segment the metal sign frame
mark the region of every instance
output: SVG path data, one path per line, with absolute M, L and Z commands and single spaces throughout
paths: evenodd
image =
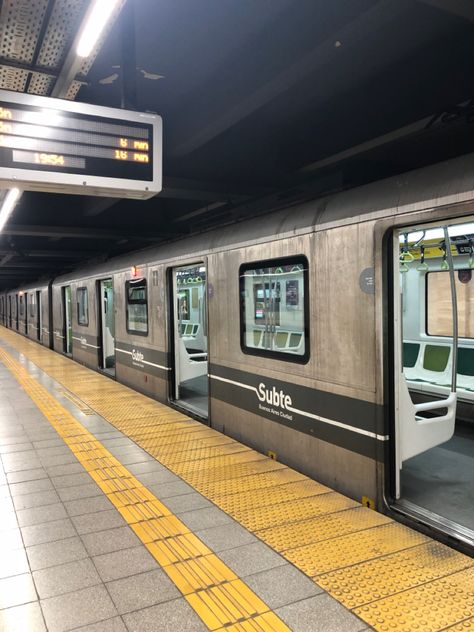
M 141 180 L 39 170 L 33 168 L 25 169 L 0 166 L 0 189 L 15 187 L 25 190 L 97 196 L 149 199 L 162 190 L 162 119 L 158 114 L 137 112 L 88 104 L 66 100 L 8 91 L 0 89 L 0 101 L 56 111 L 59 115 L 63 112 L 82 115 L 95 116 L 113 120 L 151 125 L 153 129 L 152 156 L 153 166 L 153 180 Z

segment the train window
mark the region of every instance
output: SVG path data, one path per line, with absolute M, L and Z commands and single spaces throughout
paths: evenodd
M 29 313 L 30 317 L 34 317 L 35 315 L 35 296 L 34 294 L 30 294 L 29 303 Z
M 450 280 L 448 271 L 436 271 L 427 273 L 426 290 L 426 330 L 428 335 L 435 336 L 452 336 L 452 321 Z M 455 279 L 457 299 L 459 338 L 474 338 L 474 320 L 471 316 L 474 312 L 474 275 L 472 269 L 461 269 L 456 271 Z
M 25 314 L 25 296 L 22 294 L 20 294 L 19 297 L 19 314 L 22 318 Z
M 86 287 L 77 288 L 76 296 L 77 300 L 77 319 L 79 325 L 87 326 L 89 324 L 88 305 L 88 291 Z
M 308 264 L 305 257 L 297 257 L 266 261 L 242 265 L 240 269 L 241 325 L 241 348 L 246 353 L 271 357 L 297 362 L 307 362 L 309 355 L 309 339 Z
M 148 316 L 147 293 L 147 281 L 143 278 L 126 281 L 127 318 L 127 332 L 145 336 L 148 335 Z

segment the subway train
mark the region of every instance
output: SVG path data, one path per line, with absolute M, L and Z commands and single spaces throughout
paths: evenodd
M 281 208 L 259 217 L 78 269 L 72 273 L 3 293 L 0 298 L 0 321 L 4 326 L 154 398 L 176 408 L 346 494 L 430 532 L 434 537 L 448 538 L 472 552 L 474 540 L 474 158 L 473 154 L 371 184 Z

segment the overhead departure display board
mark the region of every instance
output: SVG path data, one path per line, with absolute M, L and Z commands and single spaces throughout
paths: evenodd
M 17 186 L 25 190 L 35 190 L 115 197 L 149 198 L 161 191 L 162 175 L 162 123 L 160 115 L 135 112 L 0 90 L 0 187 Z

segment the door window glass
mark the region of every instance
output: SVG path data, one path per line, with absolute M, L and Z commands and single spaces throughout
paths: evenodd
M 127 318 L 127 332 L 148 336 L 148 316 L 147 293 L 147 282 L 145 278 L 126 281 L 126 296 Z
M 79 325 L 87 326 L 89 321 L 88 310 L 88 292 L 86 287 L 82 287 L 77 289 L 77 317 Z
M 241 344 L 243 352 L 274 357 L 292 361 L 306 362 L 309 356 L 308 321 L 308 268 L 307 261 L 303 256 L 289 259 L 267 261 L 241 266 L 240 273 L 241 319 Z

